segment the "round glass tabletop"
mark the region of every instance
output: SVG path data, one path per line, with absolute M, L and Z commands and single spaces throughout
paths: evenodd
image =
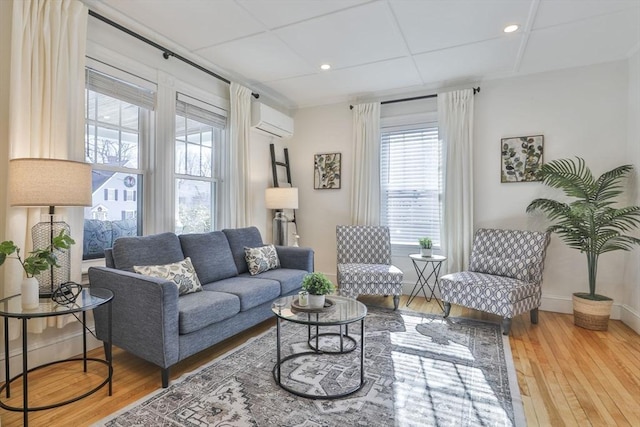
M 21 295 L 16 295 L 0 300 L 0 316 L 12 318 L 23 318 L 46 317 L 62 315 L 77 312 L 88 311 L 105 303 L 113 298 L 113 294 L 110 290 L 102 288 L 92 288 L 88 287 L 82 289 L 75 302 L 68 304 L 59 304 L 55 302 L 50 298 L 40 298 L 38 307 L 31 309 L 22 308 L 21 301 Z
M 333 295 L 327 295 L 326 299 L 332 301 L 334 305 L 319 312 L 299 310 L 292 306 L 292 302 L 298 298 L 298 295 L 279 298 L 272 303 L 272 310 L 274 314 L 280 318 L 297 323 L 312 325 L 337 325 L 353 323 L 365 317 L 367 313 L 367 307 L 356 299 Z

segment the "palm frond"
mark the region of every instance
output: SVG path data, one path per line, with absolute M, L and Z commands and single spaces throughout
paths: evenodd
M 594 199 L 600 201 L 608 201 L 622 194 L 621 180 L 629 173 L 633 170 L 633 166 L 628 164 L 629 165 L 622 165 L 604 173 L 596 180 L 596 192 L 594 195 Z
M 561 189 L 569 196 L 590 200 L 595 190 L 595 180 L 591 172 L 582 158 L 578 157 L 577 162 L 572 159 L 561 159 L 552 161 L 543 165 L 541 169 L 541 173 L 544 184 Z

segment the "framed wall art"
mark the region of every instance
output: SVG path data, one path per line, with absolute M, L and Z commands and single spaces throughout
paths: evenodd
M 314 189 L 341 189 L 341 153 L 326 153 L 324 154 L 314 154 Z
M 518 182 L 523 182 L 542 181 L 540 168 L 541 169 L 543 162 L 544 140 L 543 135 L 536 135 L 532 136 L 501 138 L 501 183 Z

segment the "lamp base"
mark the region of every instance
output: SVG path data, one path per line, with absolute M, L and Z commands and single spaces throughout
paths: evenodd
M 38 279 L 39 285 L 39 295 L 43 298 L 50 298 L 54 290 L 62 283 L 70 281 L 70 255 L 69 250 L 55 250 L 55 254 L 57 258 L 59 267 L 53 267 L 34 276 Z M 40 222 L 32 227 L 32 237 L 34 249 L 42 249 L 51 247 L 53 237 L 58 235 L 64 230 L 66 234 L 70 234 L 70 229 L 69 225 L 62 221 L 51 221 L 49 222 Z
M 290 222 L 286 215 L 282 212 L 276 212 L 275 216 L 273 220 L 273 241 L 274 245 L 283 246 L 288 246 L 288 230 Z

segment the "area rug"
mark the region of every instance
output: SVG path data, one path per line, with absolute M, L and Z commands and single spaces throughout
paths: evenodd
M 347 397 L 337 400 L 300 398 L 280 388 L 274 381 L 272 369 L 276 360 L 276 334 L 275 327 L 195 371 L 172 382 L 169 388 L 159 390 L 96 424 L 100 426 L 314 426 L 526 426 L 507 337 L 501 335 L 499 325 L 485 322 L 369 307 L 365 328 L 365 356 L 366 384 L 361 390 Z M 360 373 L 359 349 L 345 355 L 314 355 L 292 359 L 282 368 L 282 380 L 297 390 L 314 394 L 335 393 L 358 382 Z M 284 321 L 281 329 L 283 355 L 307 349 L 307 327 Z M 360 342 L 359 323 L 350 326 L 349 333 Z

